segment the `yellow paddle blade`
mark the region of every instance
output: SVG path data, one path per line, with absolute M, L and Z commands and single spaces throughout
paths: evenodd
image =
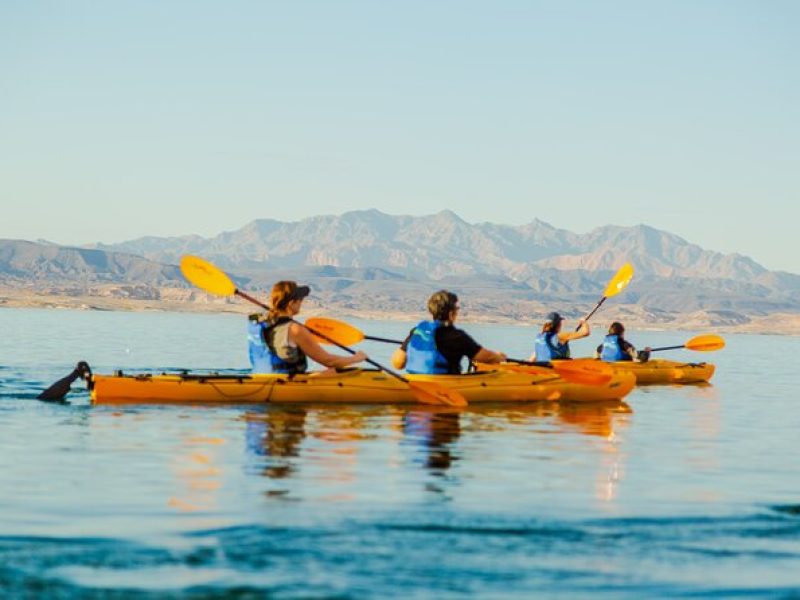
M 312 333 L 318 332 L 329 338 L 340 345 L 348 346 L 356 344 L 364 340 L 364 334 L 360 330 L 344 322 L 332 319 L 321 317 L 314 317 L 306 320 L 305 324 Z M 315 335 L 316 340 L 320 343 L 328 344 L 333 343 L 321 337 Z
M 181 258 L 180 268 L 183 275 L 190 283 L 203 290 L 214 295 L 225 296 L 230 296 L 236 294 L 236 287 L 232 280 L 221 270 L 211 263 L 201 258 L 190 255 L 186 255 Z
M 454 406 L 458 407 L 468 405 L 466 398 L 459 392 L 453 389 L 448 388 L 435 382 L 423 381 L 407 381 L 408 384 L 414 396 L 421 403 L 428 404 Z
M 611 381 L 614 373 L 613 369 L 607 364 L 601 361 L 592 359 L 574 359 L 574 360 L 552 361 L 553 368 L 563 379 L 576 383 L 581 383 L 587 385 L 603 385 Z
M 628 285 L 634 274 L 634 267 L 629 263 L 625 263 L 618 271 L 608 284 L 604 292 L 604 297 L 611 297 L 619 293 Z
M 725 344 L 724 339 L 720 336 L 712 334 L 695 336 L 687 341 L 685 345 L 686 349 L 697 351 L 715 351 L 724 348 Z

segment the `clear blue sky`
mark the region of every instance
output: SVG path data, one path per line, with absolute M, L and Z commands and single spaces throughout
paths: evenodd
M 647 224 L 676 233 L 708 249 L 747 254 L 771 269 L 800 270 L 800 1 L 554 1 L 259 2 L 147 1 L 111 2 L 2 0 L 0 12 L 0 237 L 49 240 L 65 243 L 111 242 L 147 235 L 212 234 L 237 228 L 255 218 L 299 219 L 311 215 L 374 207 L 395 214 L 428 214 L 448 207 L 469 221 L 520 223 L 537 218 L 580 233 L 605 224 Z

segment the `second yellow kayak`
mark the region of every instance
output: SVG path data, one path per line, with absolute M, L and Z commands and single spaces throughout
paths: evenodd
M 629 361 L 622 361 L 610 363 L 605 363 L 612 367 L 616 373 L 629 373 L 635 376 L 637 385 L 661 384 L 688 384 L 708 382 L 715 373 L 715 365 L 708 363 L 688 363 L 659 359 L 654 359 L 644 363 Z

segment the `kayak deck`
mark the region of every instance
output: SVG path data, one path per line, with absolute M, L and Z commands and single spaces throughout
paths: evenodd
M 148 403 L 316 403 L 415 404 L 419 403 L 406 384 L 380 371 L 374 370 L 353 369 L 333 374 L 302 374 L 293 376 L 270 374 L 239 375 L 197 374 L 92 375 L 91 401 L 95 404 Z M 608 383 L 601 385 L 587 385 L 571 383 L 554 374 L 529 374 L 500 371 L 491 371 L 459 375 L 408 375 L 410 381 L 432 381 L 458 391 L 470 402 L 602 401 L 623 399 L 635 385 L 635 378 L 629 373 L 617 373 Z

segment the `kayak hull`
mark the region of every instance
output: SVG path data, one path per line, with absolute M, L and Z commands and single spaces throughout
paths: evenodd
M 255 403 L 279 403 L 414 404 L 418 402 L 406 384 L 380 371 L 355 369 L 333 374 L 303 374 L 292 377 L 267 374 L 245 375 L 156 374 L 140 375 L 92 375 L 91 399 L 94 404 L 227 403 L 232 404 Z M 629 373 L 616 374 L 608 383 L 601 385 L 586 385 L 571 383 L 553 374 L 528 374 L 493 371 L 460 375 L 408 375 L 409 380 L 435 382 L 458 391 L 470 402 L 604 401 L 623 399 L 635 385 L 635 378 Z
M 637 385 L 670 384 L 691 384 L 708 382 L 715 373 L 715 365 L 708 363 L 688 363 L 659 359 L 655 359 L 644 363 L 625 361 L 608 363 L 616 373 L 629 373 L 635 376 Z

